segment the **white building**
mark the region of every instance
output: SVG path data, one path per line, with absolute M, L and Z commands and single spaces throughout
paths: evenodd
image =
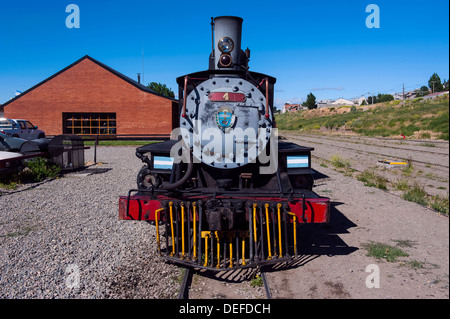
M 347 105 L 351 106 L 355 104 L 354 103 L 353 101 L 342 98 L 340 98 L 335 101 L 331 103 L 331 104 L 339 106 Z

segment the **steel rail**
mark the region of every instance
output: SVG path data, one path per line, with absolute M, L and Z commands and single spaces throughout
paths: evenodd
M 188 299 L 189 287 L 191 283 L 193 274 L 193 272 L 191 268 L 185 268 L 184 267 L 185 271 L 181 285 L 178 297 L 178 299 Z

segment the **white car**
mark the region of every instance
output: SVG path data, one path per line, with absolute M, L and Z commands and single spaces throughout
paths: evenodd
M 2 178 L 8 175 L 9 173 L 18 171 L 18 170 L 22 164 L 22 160 L 16 158 L 23 157 L 23 155 L 19 153 L 10 152 L 6 151 L 0 151 L 0 178 Z

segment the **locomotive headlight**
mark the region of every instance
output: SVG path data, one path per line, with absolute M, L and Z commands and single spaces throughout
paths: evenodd
M 219 67 L 229 67 L 232 63 L 232 57 L 228 54 L 223 54 L 220 56 L 219 63 Z
M 223 53 L 227 53 L 231 52 L 234 48 L 234 43 L 232 39 L 228 37 L 224 37 L 220 39 L 218 43 L 218 49 Z

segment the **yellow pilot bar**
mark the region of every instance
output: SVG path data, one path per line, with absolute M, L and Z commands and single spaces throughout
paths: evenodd
M 245 258 L 245 237 L 242 237 L 242 265 L 246 265 Z
M 205 261 L 204 266 L 205 268 L 208 264 L 208 241 L 210 234 L 207 230 L 206 232 L 202 232 L 202 237 L 206 238 L 205 239 Z
M 232 238 L 230 235 L 229 240 L 230 241 L 229 244 L 230 255 L 229 262 L 230 260 L 229 267 L 230 268 L 234 267 L 233 266 L 233 249 Z
M 265 205 L 266 213 L 266 225 L 267 233 L 268 251 L 268 258 L 266 259 L 270 260 L 272 259 L 271 250 L 270 232 L 269 219 L 269 204 L 266 203 Z
M 185 255 L 185 242 L 184 233 L 185 235 L 184 226 L 184 203 L 182 203 L 180 204 L 181 208 L 181 222 L 182 236 L 182 254 L 181 259 L 184 259 Z
M 255 245 L 257 241 L 256 224 L 256 209 L 257 205 L 255 202 L 253 205 L 253 224 L 254 232 L 253 230 L 254 235 L 254 239 Z
M 278 225 L 279 249 L 279 256 L 282 257 L 282 242 L 281 225 L 281 215 L 280 210 L 282 206 L 281 203 L 279 203 L 277 204 L 278 212 L 277 216 L 278 220 Z
M 296 232 L 296 220 L 297 218 L 295 214 L 291 212 L 288 213 L 293 216 L 293 228 L 294 244 L 294 252 L 297 257 L 297 249 Z
M 215 231 L 215 235 L 217 240 L 217 263 L 216 268 L 219 269 L 220 267 L 220 242 L 219 235 L 218 231 Z
M 193 257 L 195 260 L 197 256 L 196 253 L 196 204 L 195 202 L 191 205 L 193 205 Z
M 173 257 L 175 254 L 175 240 L 174 236 L 173 219 L 173 202 L 171 202 L 169 203 L 170 211 L 170 220 L 171 228 L 172 246 L 172 251 L 171 256 Z
M 155 211 L 156 230 L 156 233 L 158 249 L 159 254 L 161 254 L 160 241 L 159 230 L 158 213 L 164 210 L 164 208 L 160 208 Z

